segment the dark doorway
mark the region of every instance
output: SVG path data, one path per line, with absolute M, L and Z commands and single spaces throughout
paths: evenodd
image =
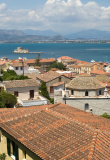
M 34 98 L 34 90 L 30 90 L 30 99 Z

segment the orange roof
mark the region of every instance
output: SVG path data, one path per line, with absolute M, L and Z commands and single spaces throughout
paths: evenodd
M 53 104 L 55 105 L 37 106 L 38 107 L 16 108 L 0 109 L 0 127 L 9 134 L 22 144 L 38 157 L 42 159 L 49 160 L 79 160 L 83 159 L 88 160 L 110 160 L 110 146 L 109 148 L 110 141 L 110 120 L 97 116 L 64 104 Z
M 89 62 L 83 61 L 76 61 L 77 64 L 89 64 Z
M 100 80 L 100 83 L 108 87 L 110 87 L 110 83 L 108 82 L 101 82 Z
M 73 65 L 70 67 L 75 68 L 81 68 L 81 66 L 77 65 Z
M 60 60 L 75 60 L 71 57 L 67 56 L 63 56 L 56 59 Z
M 99 70 L 95 70 L 90 72 L 92 73 L 90 74 L 107 74 L 109 73 Z
M 35 59 L 29 59 L 24 61 L 27 63 L 35 63 Z
M 44 63 L 47 62 L 48 63 L 49 62 L 53 62 L 57 60 L 55 58 L 51 58 L 47 59 L 44 58 L 40 60 L 40 63 Z
M 59 82 L 52 85 L 52 86 L 56 87 L 57 86 L 63 85 L 65 82 Z
M 76 76 L 76 73 L 63 73 L 63 75 L 69 78 L 72 78 Z
M 0 61 L 0 65 L 2 65 L 6 63 L 6 61 Z

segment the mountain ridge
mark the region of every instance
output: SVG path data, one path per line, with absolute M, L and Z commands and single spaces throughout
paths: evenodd
M 46 30 L 42 31 L 38 30 L 28 30 L 27 32 L 27 33 L 21 30 L 8 30 L 0 29 L 0 42 L 30 42 L 47 41 L 58 41 L 75 40 L 110 40 L 110 31 L 102 31 L 93 29 L 85 30 L 79 32 L 66 35 L 62 35 L 59 33 L 55 32 L 51 30 Z M 31 34 L 33 31 L 33 35 Z M 38 34 L 39 31 L 39 35 L 35 35 Z M 28 31 L 30 32 L 29 34 Z

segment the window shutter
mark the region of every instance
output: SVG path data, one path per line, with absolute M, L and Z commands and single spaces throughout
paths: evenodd
M 11 139 L 7 138 L 7 152 L 10 157 L 10 140 Z
M 18 151 L 18 147 L 15 143 L 15 154 L 16 160 L 19 160 Z

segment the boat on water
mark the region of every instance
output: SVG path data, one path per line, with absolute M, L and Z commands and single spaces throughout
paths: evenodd
M 13 53 L 44 53 L 42 52 L 31 52 L 27 49 L 23 49 L 22 47 L 16 47 L 18 48 L 14 50 Z

